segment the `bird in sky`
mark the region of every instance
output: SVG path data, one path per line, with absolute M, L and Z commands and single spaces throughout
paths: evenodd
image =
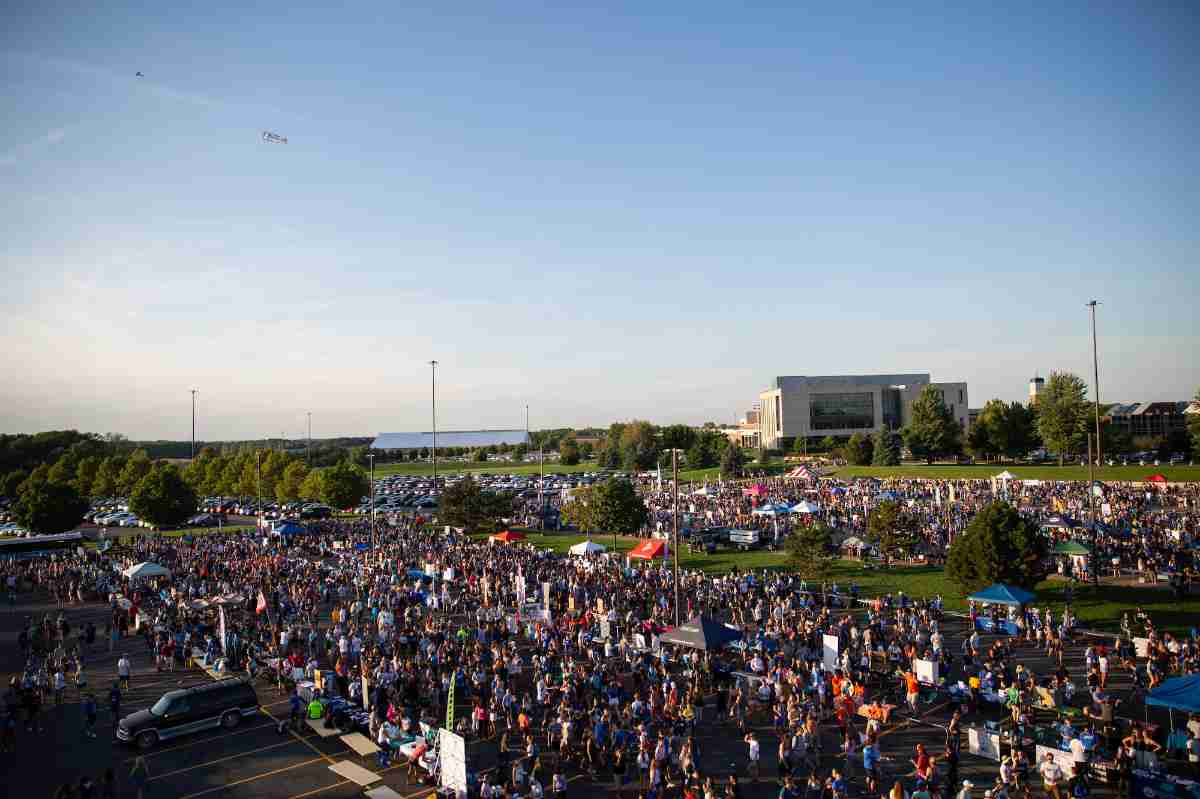
M 139 71 L 135 73 L 136 78 L 137 77 L 144 77 L 143 73 Z

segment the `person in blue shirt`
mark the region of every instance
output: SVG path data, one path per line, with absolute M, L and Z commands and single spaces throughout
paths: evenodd
M 86 694 L 82 704 L 82 708 L 84 716 L 84 724 L 83 733 L 84 737 L 97 738 L 94 728 L 97 717 L 97 709 L 95 699 L 93 694 L 89 692 Z
M 118 726 L 120 719 L 120 707 L 122 695 L 120 689 L 119 682 L 114 682 L 112 687 L 109 692 L 109 704 L 114 729 Z
M 303 720 L 305 713 L 305 705 L 303 701 L 300 697 L 297 689 L 294 688 L 289 699 L 290 711 L 290 722 L 293 727 L 299 727 Z
M 868 794 L 874 794 L 878 793 L 879 773 L 879 766 L 882 756 L 873 732 L 868 738 L 862 750 L 863 767 L 866 775 Z

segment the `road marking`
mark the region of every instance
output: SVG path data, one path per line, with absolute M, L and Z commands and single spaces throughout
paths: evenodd
M 264 724 L 239 730 L 235 732 L 221 734 L 209 736 L 183 744 L 150 752 L 139 757 L 148 758 L 193 747 L 219 739 L 228 738 L 238 735 L 276 726 L 277 722 L 269 722 Z M 124 762 L 133 763 L 139 756 L 128 757 Z
M 223 757 L 215 760 L 197 764 L 161 774 L 153 778 L 155 780 L 164 778 L 217 764 L 242 757 L 291 745 L 296 742 L 288 740 L 283 742 L 270 745 Z
M 183 796 L 179 799 L 193 799 L 213 793 L 226 790 L 233 787 L 292 770 L 314 764 L 320 762 L 322 758 L 316 758 L 296 764 L 249 777 L 194 793 Z
M 304 799 L 324 792 L 330 790 L 347 785 L 352 784 L 351 780 L 343 780 L 343 781 L 295 795 L 288 799 Z
M 336 762 L 333 758 L 320 751 L 318 748 L 309 741 L 296 733 L 288 727 L 288 732 L 295 740 L 299 741 L 321 757 L 325 759 L 331 765 Z M 279 720 L 264 707 L 260 708 L 264 714 L 273 719 L 278 723 Z

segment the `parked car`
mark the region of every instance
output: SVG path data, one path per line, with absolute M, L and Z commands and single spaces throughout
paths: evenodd
M 141 710 L 120 719 L 115 736 L 121 741 L 134 744 L 141 749 L 149 749 L 162 741 L 205 729 L 220 727 L 231 730 L 239 726 L 243 717 L 255 715 L 260 709 L 254 689 L 245 678 L 230 678 L 190 688 L 167 692 L 148 709 Z

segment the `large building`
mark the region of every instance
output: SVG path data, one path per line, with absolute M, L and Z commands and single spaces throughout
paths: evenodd
M 944 401 L 965 433 L 969 425 L 967 383 L 932 383 L 928 373 L 910 374 L 823 376 L 780 376 L 775 378 L 772 386 L 760 394 L 760 428 L 762 445 L 768 448 L 779 448 L 784 439 L 836 437 L 847 437 L 855 433 L 869 434 L 884 429 L 898 430 L 910 421 L 912 404 L 925 386 L 931 385 L 938 389 Z
M 1149 402 L 1119 403 L 1110 407 L 1105 414 L 1106 418 L 1116 432 L 1133 436 L 1165 437 L 1175 433 L 1187 432 L 1188 414 L 1197 412 L 1190 410 L 1193 403 L 1186 401 L 1168 401 L 1166 402 Z

